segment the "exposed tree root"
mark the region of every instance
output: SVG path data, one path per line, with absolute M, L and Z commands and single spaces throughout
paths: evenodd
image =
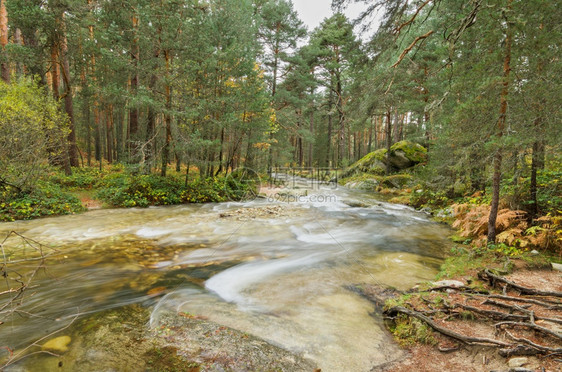
M 418 312 L 400 306 L 396 306 L 389 309 L 384 312 L 384 315 L 388 318 L 394 317 L 398 312 L 421 320 L 438 332 L 462 342 L 466 344 L 479 345 L 484 345 L 503 346 L 507 347 L 511 345 L 505 342 L 493 339 L 467 336 L 450 330 L 437 324 L 430 318 Z
M 486 269 L 478 273 L 478 277 L 481 279 L 489 282 L 491 286 L 495 286 L 496 282 L 501 282 L 523 294 L 541 296 L 562 297 L 562 292 L 547 291 L 543 291 L 532 288 L 529 288 L 519 285 L 504 278 L 496 275 L 492 273 L 487 269 Z
M 386 319 L 396 320 L 399 313 L 420 320 L 437 332 L 467 345 L 481 345 L 496 348 L 501 356 L 562 355 L 561 341 L 562 335 L 553 324 L 562 324 L 562 319 L 557 311 L 562 309 L 562 304 L 553 298 L 562 297 L 562 293 L 525 287 L 492 273 L 487 269 L 478 274 L 479 278 L 490 284 L 492 290 L 498 283 L 502 283 L 503 294 L 486 293 L 485 291 L 475 291 L 468 286 L 454 287 L 435 287 L 425 291 L 415 293 L 409 292 L 412 296 L 407 299 L 404 306 L 398 305 L 385 309 L 383 313 Z M 491 337 L 481 337 L 460 333 L 458 329 L 452 330 L 456 323 L 451 322 L 452 327 L 445 327 L 439 319 L 460 318 L 469 319 L 473 313 L 481 323 L 480 328 L 487 329 Z M 447 298 L 435 291 L 455 289 Z M 529 296 L 541 296 L 540 300 L 532 298 Z M 511 294 L 507 294 L 507 288 L 513 290 Z M 538 325 L 535 321 L 542 321 Z

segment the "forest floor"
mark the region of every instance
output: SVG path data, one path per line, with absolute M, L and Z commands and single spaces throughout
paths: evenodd
M 362 285 L 357 287 L 363 295 L 375 303 L 379 310 L 383 310 L 387 325 L 400 344 L 408 350 L 409 357 L 386 368 L 385 372 L 473 371 L 522 372 L 528 371 L 553 372 L 562 370 L 562 306 L 558 296 L 545 296 L 543 292 L 559 295 L 562 291 L 562 272 L 545 267 L 531 267 L 524 260 L 512 260 L 513 271 L 502 278 L 518 286 L 535 290 L 541 294 L 525 293 L 518 288 L 489 278 L 482 274 L 484 269 L 473 269 L 451 280 L 432 283 L 429 287 L 420 286 L 402 294 L 374 286 Z M 431 330 L 427 323 L 394 310 L 405 309 L 427 318 L 442 331 Z M 441 331 L 452 332 L 454 337 L 444 335 Z M 496 345 L 483 340 L 498 341 Z M 516 345 L 530 346 L 524 350 Z M 468 341 L 460 340 L 457 335 Z

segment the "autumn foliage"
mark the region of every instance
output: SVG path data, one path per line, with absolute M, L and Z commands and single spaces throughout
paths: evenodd
M 502 243 L 507 245 L 525 249 L 536 249 L 553 251 L 558 253 L 562 253 L 562 216 L 543 216 L 529 223 L 527 212 L 505 208 L 498 211 L 496 227 L 497 231 L 497 243 Z M 490 211 L 490 205 L 477 205 L 465 203 L 467 204 L 454 204 L 452 208 L 455 219 L 453 227 L 460 230 L 460 236 L 472 239 L 476 245 L 481 246 L 486 244 L 488 218 Z

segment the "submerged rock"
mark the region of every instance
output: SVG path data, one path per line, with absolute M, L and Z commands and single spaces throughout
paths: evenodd
M 71 337 L 69 336 L 61 336 L 50 340 L 45 343 L 42 347 L 43 350 L 47 350 L 57 352 L 64 352 L 68 351 L 68 345 L 69 345 L 71 341 Z

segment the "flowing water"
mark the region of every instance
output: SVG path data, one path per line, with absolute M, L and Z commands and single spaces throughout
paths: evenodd
M 365 371 L 400 357 L 400 353 L 383 330 L 382 319 L 373 313 L 373 304 L 347 288 L 355 284 L 383 284 L 405 289 L 433 277 L 440 263 L 448 232 L 446 228 L 429 220 L 426 215 L 404 206 L 390 204 L 377 200 L 373 194 L 297 180 L 298 192 L 281 198 L 258 199 L 247 202 L 132 209 L 95 210 L 79 215 L 0 224 L 0 238 L 12 230 L 43 244 L 43 252 L 50 255 L 44 269 L 38 270 L 32 282 L 36 287 L 25 290 L 22 307 L 0 326 L 0 345 L 18 350 L 66 325 L 77 317 L 133 303 L 140 303 L 151 308 L 150 326 L 158 326 L 162 315 L 171 312 L 183 312 L 207 317 L 211 321 L 260 337 L 273 344 L 313 360 L 324 371 Z M 24 248 L 19 237 L 13 236 L 3 245 L 7 259 L 18 260 L 24 255 L 34 256 L 34 242 Z M 24 264 L 10 263 L 8 269 L 30 272 L 39 262 L 29 261 Z

